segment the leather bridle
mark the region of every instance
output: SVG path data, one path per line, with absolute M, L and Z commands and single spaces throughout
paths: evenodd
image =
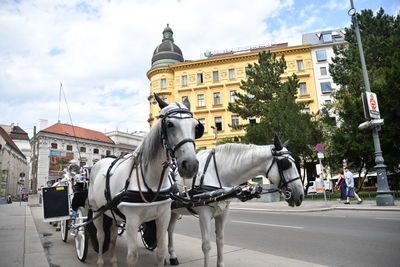
M 273 148 L 271 151 L 273 158 L 273 159 L 266 173 L 266 177 L 268 177 L 268 175 L 271 169 L 275 162 L 277 164 L 280 180 L 278 187 L 278 188 L 282 193 L 282 189 L 285 188 L 285 199 L 287 200 L 292 198 L 292 192 L 290 188 L 288 188 L 288 184 L 301 179 L 301 177 L 296 177 L 287 181 L 283 173 L 283 172 L 289 168 L 290 168 L 290 166 L 285 168 L 282 163 L 282 159 L 279 159 L 279 157 L 284 157 L 284 159 L 288 160 L 290 164 L 295 164 L 295 162 L 290 156 L 291 155 L 289 151 L 277 151 Z M 289 156 L 285 156 L 285 155 L 289 155 Z

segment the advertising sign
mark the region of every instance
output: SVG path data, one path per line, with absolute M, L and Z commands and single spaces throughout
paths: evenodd
M 63 177 L 64 171 L 63 173 L 64 168 L 66 168 L 69 163 L 74 157 L 74 153 L 70 152 L 66 152 L 55 150 L 51 150 L 50 153 L 49 177 L 49 180 L 58 180 L 58 179 Z

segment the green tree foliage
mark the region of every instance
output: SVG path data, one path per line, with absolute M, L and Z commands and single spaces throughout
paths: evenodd
M 238 115 L 247 121 L 250 117 L 257 117 L 260 121 L 256 124 L 250 124 L 240 125 L 247 130 L 242 141 L 261 145 L 273 143 L 273 137 L 276 132 L 281 138 L 281 140 L 290 140 L 289 148 L 295 157 L 312 157 L 314 153 L 313 148 L 316 143 L 321 140 L 321 133 L 317 127 L 317 123 L 312 118 L 310 114 L 302 112 L 307 103 L 296 103 L 296 94 L 299 86 L 297 76 L 294 74 L 285 81 L 281 83 L 281 76 L 284 71 L 286 64 L 284 57 L 277 59 L 274 54 L 263 52 L 259 54 L 258 63 L 250 64 L 246 72 L 248 76 L 247 81 L 241 81 L 241 88 L 245 93 L 236 93 L 237 97 L 235 103 L 229 103 L 228 110 Z
M 399 103 L 400 97 L 400 22 L 399 15 L 396 17 L 385 14 L 382 8 L 374 15 L 371 10 L 364 10 L 358 15 L 362 43 L 372 91 L 377 94 L 381 116 L 386 121 L 380 133 L 381 143 L 386 165 L 392 170 L 398 169 L 400 160 L 400 107 Z M 362 106 L 361 93 L 365 91 L 358 47 L 353 23 L 350 28 L 346 28 L 345 39 L 349 44 L 336 47 L 333 62 L 330 66 L 330 72 L 335 83 L 340 84 L 340 90 L 335 93 L 335 102 L 329 108 L 335 111 L 340 118 L 340 127 L 331 126 L 330 135 L 327 136 L 332 149 L 331 158 L 337 165 L 341 164 L 342 159 L 348 159 L 348 164 L 360 170 L 365 166 L 369 171 L 374 165 L 374 149 L 371 131 L 358 131 L 358 125 L 365 121 Z M 326 113 L 322 121 L 327 122 Z

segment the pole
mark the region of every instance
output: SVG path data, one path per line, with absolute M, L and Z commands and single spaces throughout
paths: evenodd
M 324 199 L 326 204 L 327 204 L 327 200 L 325 187 L 325 183 L 323 173 L 324 168 L 323 167 L 321 158 L 319 158 L 319 163 L 321 170 L 321 174 L 320 172 L 319 177 L 322 181 L 324 189 L 323 194 L 324 192 Z
M 376 200 L 377 206 L 394 206 L 394 198 L 389 189 L 387 175 L 386 170 L 386 166 L 384 162 L 383 154 L 381 148 L 379 136 L 379 132 L 380 126 L 372 126 L 372 135 L 374 144 L 375 154 L 375 167 L 377 174 L 377 178 L 378 186 Z M 351 8 L 349 11 L 349 15 L 353 18 L 352 19 L 355 29 L 356 37 L 359 51 L 362 70 L 365 89 L 367 92 L 371 92 L 368 74 L 366 66 L 362 44 L 361 39 L 359 26 L 359 22 L 355 10 L 353 0 L 350 0 Z

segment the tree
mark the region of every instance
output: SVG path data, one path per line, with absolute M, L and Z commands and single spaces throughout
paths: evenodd
M 295 157 L 311 158 L 315 153 L 313 147 L 317 142 L 321 140 L 322 135 L 317 126 L 317 122 L 313 120 L 311 115 L 303 111 L 307 103 L 296 103 L 296 95 L 299 85 L 299 81 L 294 73 L 284 82 L 281 81 L 281 75 L 284 71 L 286 64 L 284 57 L 277 59 L 275 55 L 265 51 L 259 54 L 258 63 L 249 64 L 247 71 L 248 81 L 241 81 L 241 88 L 243 93 L 237 92 L 235 103 L 229 103 L 228 110 L 246 120 L 253 117 L 259 118 L 259 123 L 252 123 L 239 125 L 247 130 L 242 141 L 261 145 L 272 143 L 272 139 L 275 133 L 279 135 L 282 140 L 290 139 L 290 144 L 289 148 Z
M 391 171 L 399 171 L 400 153 L 400 106 L 398 102 L 400 98 L 400 19 L 399 15 L 395 17 L 384 14 L 382 7 L 375 16 L 371 10 L 364 10 L 358 15 L 362 43 L 372 91 L 377 94 L 381 116 L 385 121 L 380 137 L 385 163 Z M 330 66 L 330 71 L 334 82 L 340 85 L 340 90 L 335 93 L 335 103 L 328 108 L 335 111 L 339 117 L 340 126 L 331 128 L 331 135 L 327 137 L 332 146 L 331 160 L 340 165 L 341 159 L 347 159 L 349 165 L 357 168 L 360 173 L 362 168 L 369 170 L 375 165 L 374 158 L 374 150 L 371 131 L 358 131 L 358 125 L 365 121 L 360 94 L 365 91 L 358 47 L 353 23 L 350 28 L 346 28 L 345 39 L 349 44 L 339 46 L 334 49 L 335 55 L 333 62 Z M 323 116 L 324 120 L 328 116 Z

